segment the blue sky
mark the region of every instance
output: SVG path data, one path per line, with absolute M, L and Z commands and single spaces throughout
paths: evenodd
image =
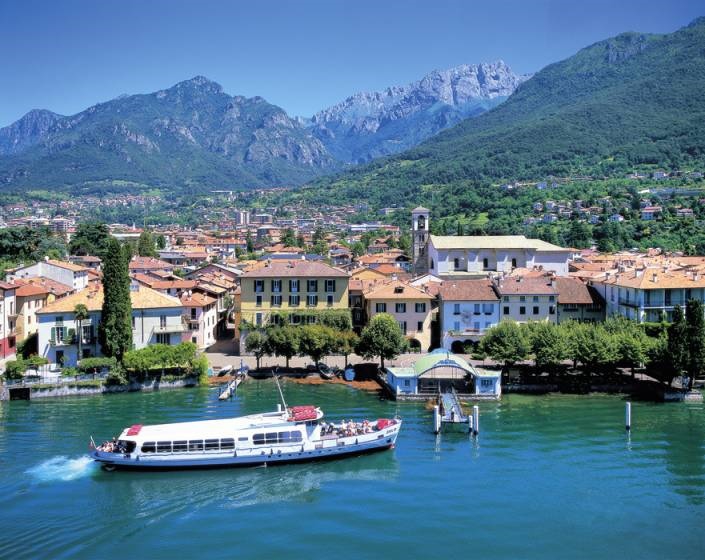
M 354 93 L 412 81 L 434 69 L 462 64 L 503 59 L 518 73 L 535 72 L 547 64 L 567 57 L 583 47 L 623 31 L 672 32 L 705 12 L 703 0 L 464 0 L 351 0 L 245 1 L 123 0 L 0 0 L 0 127 L 11 123 L 32 108 L 44 108 L 68 115 L 124 93 L 152 92 L 200 74 L 219 82 L 229 94 L 258 95 L 296 115 L 307 116 Z

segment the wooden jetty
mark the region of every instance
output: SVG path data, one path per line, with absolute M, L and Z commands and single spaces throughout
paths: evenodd
M 439 392 L 436 398 L 436 405 L 434 405 L 434 412 L 433 416 L 434 426 L 434 433 L 439 434 L 444 424 L 459 425 L 464 424 L 468 426 L 469 431 L 473 432 L 476 424 L 475 418 L 477 406 L 473 407 L 474 416 L 469 416 L 464 414 L 458 393 L 452 387 L 451 390 L 446 392 Z
M 228 383 L 224 390 L 223 388 L 218 396 L 219 400 L 226 400 L 233 397 L 237 390 L 237 389 L 247 378 L 247 366 L 241 365 L 232 378 Z M 233 366 L 229 366 L 231 371 Z

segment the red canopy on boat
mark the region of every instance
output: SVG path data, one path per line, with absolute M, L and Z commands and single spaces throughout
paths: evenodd
M 316 407 L 312 405 L 304 405 L 300 406 L 294 406 L 289 408 L 290 415 L 289 420 L 292 421 L 297 421 L 314 420 L 317 418 L 317 414 Z
M 128 430 L 126 435 L 131 436 L 133 436 L 138 435 L 143 425 L 139 424 L 136 424 L 131 426 Z

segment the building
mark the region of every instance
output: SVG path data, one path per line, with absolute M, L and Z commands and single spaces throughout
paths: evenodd
M 431 344 L 431 314 L 433 297 L 424 290 L 397 280 L 372 285 L 363 295 L 365 303 L 365 315 L 368 323 L 377 313 L 388 313 L 394 317 L 413 350 L 428 351 Z
M 75 291 L 79 291 L 88 287 L 89 279 L 88 268 L 68 262 L 53 260 L 47 258 L 30 265 L 21 267 L 8 271 L 7 278 L 8 282 L 13 282 L 18 279 L 22 279 L 38 277 L 45 277 L 65 285 L 69 286 Z
M 589 285 L 595 288 L 606 303 L 606 316 L 618 314 L 639 322 L 658 322 L 664 318 L 671 322 L 674 307 L 678 305 L 684 308 L 689 299 L 695 299 L 701 302 L 705 301 L 705 276 L 698 269 L 680 268 L 670 268 L 666 266 L 643 266 L 629 268 L 621 267 L 615 272 L 609 271 L 588 281 Z
M 216 303 L 216 299 L 200 293 L 189 291 L 181 295 L 180 300 L 184 310 L 184 318 L 188 325 L 191 339 L 201 350 L 205 349 L 212 345 L 216 342 L 216 336 L 217 326 L 219 318 Z
M 270 322 L 273 311 L 285 311 L 291 313 L 292 323 L 300 322 L 304 312 L 328 309 L 347 309 L 349 276 L 346 272 L 319 262 L 298 260 L 287 262 L 267 261 L 264 266 L 248 271 L 241 276 L 241 311 L 242 321 L 257 326 L 264 326 Z
M 555 284 L 558 290 L 557 321 L 559 323 L 571 320 L 582 322 L 602 322 L 605 318 L 605 302 L 596 289 L 587 285 L 578 278 L 568 277 L 555 277 Z
M 412 210 L 412 261 L 411 270 L 415 276 L 421 275 L 427 273 L 429 269 L 428 260 L 428 246 L 430 231 L 430 210 L 420 206 Z
M 442 347 L 453 352 L 464 353 L 464 343 L 478 341 L 488 329 L 498 324 L 500 320 L 500 299 L 491 280 L 487 279 L 467 279 L 469 280 L 446 281 L 441 284 L 439 290 L 439 321 Z
M 6 282 L 0 282 L 0 362 L 12 358 L 16 355 L 16 321 L 17 317 L 16 298 L 15 294 L 17 286 Z
M 53 363 L 75 366 L 79 357 L 78 336 L 81 336 L 81 357 L 102 356 L 101 348 L 98 339 L 98 327 L 100 323 L 103 300 L 103 288 L 96 290 L 85 290 L 55 301 L 36 312 L 38 320 L 38 353 Z M 130 293 L 132 308 L 133 347 L 139 349 L 155 343 L 173 345 L 190 339 L 189 330 L 183 319 L 183 308 L 179 300 L 143 286 L 133 285 Z M 74 311 L 77 304 L 83 304 L 88 308 L 89 317 L 79 327 Z
M 561 247 L 536 239 L 529 239 L 521 235 L 497 236 L 439 236 L 431 235 L 428 250 L 429 265 L 431 273 L 442 278 L 460 278 L 476 275 L 484 275 L 489 271 L 508 272 L 515 268 L 541 269 L 561 275 L 568 275 L 568 261 L 573 257 L 573 250 Z
M 477 398 L 498 399 L 501 395 L 501 377 L 499 372 L 484 371 L 474 367 L 462 358 L 443 349 L 438 349 L 414 361 L 413 366 L 389 367 L 385 368 L 385 382 L 392 395 L 399 399 L 421 399 L 425 400 L 439 393 L 453 389 L 461 394 Z
M 554 276 L 509 276 L 508 277 L 495 279 L 494 287 L 500 298 L 500 320 L 510 319 L 520 323 L 531 321 L 540 321 L 557 322 L 557 308 L 558 290 Z
M 174 265 L 163 260 L 151 257 L 133 256 L 128 266 L 130 274 L 151 274 L 157 272 L 165 272 L 171 274 L 174 270 Z
M 25 283 L 17 286 L 15 294 L 17 314 L 16 323 L 16 340 L 18 343 L 23 341 L 37 332 L 38 328 L 36 313 L 46 305 L 55 300 L 55 296 L 46 284 L 38 283 Z

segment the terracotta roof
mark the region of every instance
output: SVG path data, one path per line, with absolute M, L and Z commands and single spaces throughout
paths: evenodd
M 571 250 L 569 249 L 557 246 L 538 239 L 529 239 L 522 235 L 476 236 L 442 236 L 430 235 L 430 243 L 437 249 L 447 250 L 456 249 L 497 249 L 501 250 L 510 249 L 531 249 L 543 251 L 558 252 L 567 252 Z
M 580 280 L 575 278 L 563 277 L 555 278 L 558 291 L 558 304 L 591 304 L 602 303 L 602 299 L 593 288 L 589 287 Z
M 641 269 L 635 268 L 609 275 L 609 278 L 605 277 L 595 280 L 601 283 L 618 286 L 635 288 L 643 290 L 673 288 L 705 288 L 705 275 L 701 272 L 678 269 L 670 269 L 666 267 L 648 267 Z
M 129 267 L 130 270 L 137 269 L 144 269 L 167 270 L 173 270 L 173 265 L 165 261 L 151 257 L 147 257 L 135 256 L 130 260 Z
M 45 277 L 32 277 L 30 278 L 16 279 L 14 284 L 22 286 L 30 284 L 35 286 L 39 286 L 46 289 L 47 293 L 53 294 L 58 297 L 62 297 L 74 291 L 73 287 Z
M 0 287 L 4 290 L 15 290 L 18 286 L 17 284 L 7 283 L 9 282 L 0 281 Z
M 469 279 L 467 280 L 448 281 L 440 284 L 439 293 L 442 300 L 449 301 L 498 301 L 499 297 L 493 288 L 492 283 L 489 279 Z
M 31 284 L 26 284 L 19 286 L 16 290 L 15 295 L 18 297 L 25 297 L 41 295 L 49 294 L 49 290 L 46 286 Z
M 97 311 L 102 308 L 103 300 L 103 290 L 101 286 L 98 290 L 87 289 L 57 300 L 37 311 L 36 314 L 55 313 L 71 313 L 77 304 L 85 304 L 89 311 Z M 161 293 L 152 289 L 142 286 L 137 290 L 130 292 L 131 303 L 133 309 L 156 309 L 181 307 L 180 301 L 176 298 Z
M 271 262 L 268 266 L 264 266 L 244 273 L 242 278 L 266 278 L 289 277 L 342 277 L 346 278 L 350 276 L 340 269 L 318 262 L 302 261 L 278 262 Z
M 214 303 L 217 301 L 216 299 L 203 294 L 196 292 L 194 292 L 188 295 L 184 293 L 180 299 L 183 306 L 190 307 L 203 307 Z
M 86 267 L 81 266 L 73 263 L 62 261 L 49 259 L 44 262 L 46 262 L 57 267 L 63 268 L 75 272 L 82 272 L 86 271 Z
M 392 299 L 415 300 L 430 300 L 434 298 L 423 290 L 398 280 L 394 281 L 379 283 L 372 285 L 364 295 L 366 299 Z
M 500 281 L 498 289 L 500 296 L 517 294 L 522 295 L 557 295 L 557 288 L 551 285 L 551 279 L 545 276 L 540 278 L 534 277 L 507 277 Z

